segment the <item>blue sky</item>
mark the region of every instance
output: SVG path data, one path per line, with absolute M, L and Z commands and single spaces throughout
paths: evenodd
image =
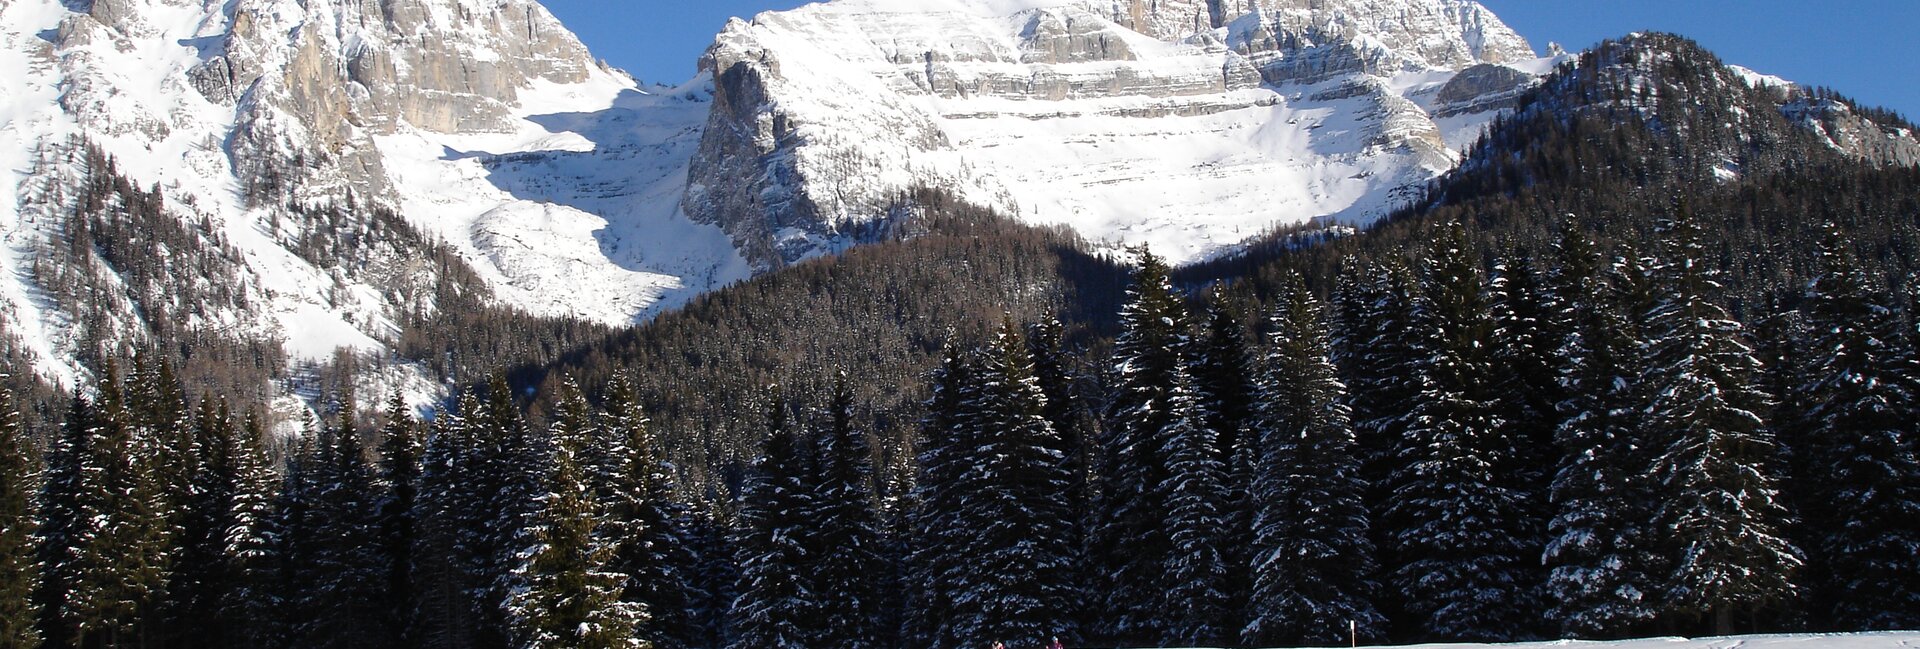
M 1696 39 L 1727 61 L 1806 84 L 1829 86 L 1866 103 L 1892 108 L 1911 119 L 1920 119 L 1920 0 L 1480 0 L 1542 51 L 1550 40 L 1574 50 L 1636 30 L 1672 31 Z M 697 57 L 728 18 L 806 4 L 799 0 L 697 0 L 692 3 L 662 0 L 545 0 L 545 4 L 584 40 L 597 55 L 649 82 L 677 83 L 691 77 Z

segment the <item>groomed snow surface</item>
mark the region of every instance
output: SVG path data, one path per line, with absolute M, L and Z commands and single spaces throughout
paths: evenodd
M 1411 645 L 1406 649 L 1471 649 L 1496 647 L 1506 649 L 1588 648 L 1595 649 L 1909 649 L 1920 648 L 1920 631 L 1897 631 L 1853 634 L 1812 634 L 1756 635 L 1698 638 L 1665 637 L 1618 641 L 1592 641 L 1562 640 L 1542 642 L 1497 644 L 1460 643 Z

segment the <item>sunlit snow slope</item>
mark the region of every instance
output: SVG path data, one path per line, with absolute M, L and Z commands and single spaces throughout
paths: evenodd
M 1553 649 L 1564 648 L 1587 649 L 1907 649 L 1920 648 L 1920 631 L 1902 631 L 1852 634 L 1755 635 L 1688 639 L 1674 637 L 1600 642 L 1567 640 L 1543 642 L 1493 644 L 1438 644 L 1406 645 L 1404 649 Z
M 818 252 L 818 243 L 879 212 L 904 188 L 920 183 L 948 187 L 1037 223 L 1065 223 L 1090 238 L 1115 244 L 1148 243 L 1176 261 L 1194 260 L 1271 228 L 1323 217 L 1364 223 L 1410 197 L 1407 190 L 1448 169 L 1499 107 L 1552 65 L 1478 4 L 1462 0 L 1257 0 L 1214 15 L 1206 2 L 1173 0 L 1152 3 L 1085 0 L 839 0 L 730 23 L 702 65 L 717 78 L 717 107 L 693 169 L 688 211 L 699 221 L 723 224 L 758 265 L 776 265 Z M 722 186 L 720 178 L 752 179 L 748 186 Z
M 225 278 L 246 308 L 200 308 L 182 327 L 236 339 L 279 339 L 293 359 L 326 359 L 340 346 L 377 354 L 390 347 L 398 315 L 434 305 L 402 304 L 387 281 L 368 272 L 407 260 L 314 261 L 295 250 L 302 233 L 288 205 L 373 204 L 393 208 L 418 229 L 458 249 L 503 302 L 537 313 L 627 324 L 712 287 L 746 276 L 747 267 L 720 229 L 687 220 L 679 201 L 710 103 L 702 80 L 682 89 L 640 88 L 624 74 L 604 67 L 542 7 L 530 0 L 393 0 L 376 4 L 341 0 L 10 0 L 0 4 L 0 269 L 0 326 L 25 341 L 43 374 L 68 384 L 81 377 L 75 322 L 31 269 L 63 240 L 74 187 L 88 175 L 84 149 L 97 146 L 135 187 L 158 187 L 169 213 L 209 242 L 231 247 L 242 262 L 239 277 Z M 133 309 L 119 309 L 106 317 L 116 339 L 140 339 L 144 326 Z M 124 295 L 125 303 L 168 300 L 166 295 Z

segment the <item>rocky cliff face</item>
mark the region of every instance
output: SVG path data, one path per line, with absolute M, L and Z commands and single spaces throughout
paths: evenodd
M 64 240 L 79 185 L 104 177 L 85 151 L 99 149 L 133 187 L 154 191 L 169 216 L 235 261 L 220 274 L 231 303 L 198 306 L 180 334 L 279 340 L 294 362 L 326 360 L 341 346 L 385 359 L 402 320 L 436 306 L 407 299 L 395 282 L 432 285 L 434 270 L 416 265 L 423 251 L 384 250 L 396 259 L 354 259 L 312 249 L 318 223 L 292 206 L 377 205 L 397 210 L 419 230 L 458 249 L 499 301 L 535 313 L 625 323 L 747 272 L 722 233 L 684 219 L 677 203 L 708 106 L 706 88 L 639 89 L 630 78 L 595 61 L 581 43 L 534 0 L 13 0 L 0 5 L 0 166 L 0 267 L 21 282 L 0 282 L 0 329 L 24 339 L 42 374 L 69 382 L 85 377 L 72 324 L 84 316 L 51 298 L 37 271 Z M 166 297 L 137 295 L 99 298 L 108 329 L 132 341 L 156 334 L 131 307 Z
M 692 168 L 687 207 L 695 220 L 720 224 L 758 268 L 773 268 L 828 248 L 914 183 L 941 185 L 1036 222 L 1068 224 L 1092 238 L 1115 244 L 1150 243 L 1176 260 L 1191 260 L 1230 246 L 1267 228 L 1322 217 L 1365 222 L 1389 208 L 1407 189 L 1452 166 L 1457 150 L 1508 99 L 1550 64 L 1482 7 L 1464 0 L 942 0 L 841 0 L 729 24 L 701 63 L 716 79 L 716 105 Z

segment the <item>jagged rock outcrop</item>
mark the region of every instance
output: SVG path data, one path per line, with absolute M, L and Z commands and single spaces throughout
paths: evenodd
M 1912 126 L 1884 115 L 1877 118 L 1862 113 L 1847 102 L 1836 98 L 1815 96 L 1802 90 L 1792 93 L 1792 99 L 1783 103 L 1781 110 L 1788 119 L 1813 131 L 1838 151 L 1880 166 L 1920 166 L 1920 136 Z

